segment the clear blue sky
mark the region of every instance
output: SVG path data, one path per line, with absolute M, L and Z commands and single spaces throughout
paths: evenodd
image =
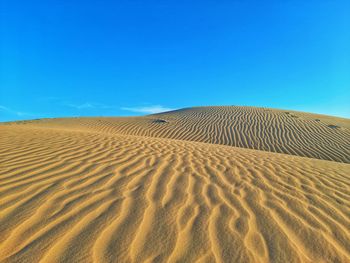
M 346 117 L 350 118 L 350 1 L 297 0 L 281 1 L 195 1 L 80 1 L 62 0 L 38 1 L 0 0 L 0 121 L 46 117 L 111 115 L 120 116 L 142 114 L 167 109 L 205 105 L 239 105 L 260 106 L 300 110 Z

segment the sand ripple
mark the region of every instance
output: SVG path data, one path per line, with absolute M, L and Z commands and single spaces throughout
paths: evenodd
M 232 146 L 293 155 L 340 162 L 350 163 L 350 120 L 327 116 L 307 113 L 252 107 L 199 107 L 179 110 L 161 114 L 130 118 L 90 118 L 51 120 L 46 120 L 34 124 L 39 126 L 41 122 L 44 127 L 54 127 L 95 131 L 105 133 L 131 135 L 165 138 L 227 145 Z
M 105 133 L 98 129 L 67 128 L 29 124 L 0 126 L 0 262 L 7 262 L 350 262 L 350 165 L 342 163 L 196 142 L 116 134 L 109 130 Z M 245 135 L 264 125 L 257 119 L 251 124 L 245 123 L 243 114 L 233 127 L 230 121 L 237 120 L 238 116 L 232 116 L 232 120 L 221 120 L 226 126 L 219 131 L 214 124 L 201 134 L 198 119 L 189 116 L 187 121 L 197 123 L 183 129 L 193 131 L 183 135 L 181 131 L 168 129 L 162 132 L 169 138 L 185 136 L 189 140 L 201 140 L 205 133 L 216 142 L 245 147 L 260 141 L 262 147 L 267 147 L 273 135 L 277 140 L 285 139 L 270 150 L 283 149 L 305 156 L 309 153 L 321 159 L 335 159 L 339 161 L 348 161 L 348 145 L 344 144 L 348 131 L 343 129 L 334 135 L 330 129 L 327 134 L 334 140 L 333 147 L 318 133 L 318 127 L 305 125 L 297 130 L 289 130 L 287 121 L 284 131 L 262 128 L 259 134 Z M 136 134 L 140 133 L 136 124 L 118 128 Z M 181 122 L 174 112 L 169 122 Z M 283 125 L 276 116 L 269 124 Z M 308 142 L 314 143 L 318 137 L 320 144 L 311 147 Z M 100 125 L 87 120 L 84 125 Z M 222 134 L 216 140 L 211 134 Z M 168 125 L 168 123 L 153 123 L 152 125 Z M 248 137 L 256 140 L 246 141 Z

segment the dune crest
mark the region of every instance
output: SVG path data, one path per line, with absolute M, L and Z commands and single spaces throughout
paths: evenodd
M 0 262 L 7 262 L 350 262 L 350 170 L 347 120 L 328 119 L 312 122 L 313 115 L 297 115 L 303 120 L 298 127 L 294 117 L 287 117 L 290 113 L 261 113 L 250 123 L 246 123 L 247 114 L 244 107 L 240 116 L 237 112 L 239 107 L 214 109 L 209 115 L 216 119 L 206 120 L 206 110 L 192 109 L 142 117 L 128 118 L 92 118 L 45 120 L 0 126 Z M 338 128 L 326 127 L 331 120 Z
M 114 118 L 80 118 L 43 120 L 34 124 L 52 127 L 95 131 L 106 133 L 154 137 L 219 144 L 225 145 L 293 155 L 325 160 L 350 163 L 350 120 L 335 117 L 299 112 L 262 108 L 230 106 L 224 107 L 196 107 L 140 117 Z

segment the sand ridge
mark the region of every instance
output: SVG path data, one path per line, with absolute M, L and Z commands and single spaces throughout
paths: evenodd
M 336 161 L 330 161 L 272 152 L 235 147 L 206 142 L 200 133 L 199 125 L 185 128 L 191 130 L 193 135 L 183 140 L 181 131 L 175 136 L 169 136 L 170 129 L 163 132 L 166 136 L 140 135 L 147 132 L 141 121 L 156 127 L 149 132 L 161 131 L 160 125 L 164 126 L 176 121 L 175 111 L 171 118 L 160 115 L 122 119 L 103 119 L 97 118 L 46 120 L 0 126 L 0 262 L 350 262 L 350 165 L 338 156 L 346 156 L 347 144 L 342 141 L 347 134 L 347 128 L 334 128 L 343 135 L 328 133 L 329 140 L 342 145 L 334 155 L 330 148 L 316 148 L 313 154 L 318 156 L 339 157 Z M 181 112 L 178 122 L 191 122 L 190 113 L 186 120 Z M 147 123 L 155 119 L 166 119 L 166 123 Z M 300 135 L 296 141 L 304 143 Z M 326 136 L 322 129 L 318 132 Z M 243 131 L 248 134 L 251 128 Z
M 144 136 L 204 142 L 274 152 L 319 159 L 350 163 L 350 120 L 335 117 L 292 111 L 250 107 L 225 106 L 227 107 L 197 107 L 141 117 L 115 118 L 80 118 L 44 120 L 34 125 L 42 125 L 46 127 L 54 127 L 97 131 L 105 133 Z

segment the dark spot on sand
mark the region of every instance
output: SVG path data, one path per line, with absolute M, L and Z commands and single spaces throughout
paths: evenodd
M 160 124 L 167 123 L 169 122 L 163 119 L 156 119 L 151 122 L 155 123 L 159 123 Z
M 328 125 L 329 128 L 336 129 L 340 128 L 340 126 L 334 125 Z

